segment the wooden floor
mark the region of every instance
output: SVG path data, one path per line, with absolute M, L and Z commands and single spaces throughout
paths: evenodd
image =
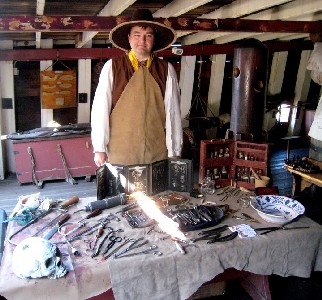
M 51 181 L 45 182 L 43 188 L 37 188 L 37 186 L 32 184 L 19 184 L 15 175 L 11 174 L 4 180 L 0 180 L 0 208 L 4 209 L 8 215 L 11 213 L 17 202 L 20 196 L 31 195 L 29 194 L 40 193 L 41 199 L 46 198 L 61 200 L 66 200 L 76 195 L 80 198 L 96 196 L 96 181 L 95 177 L 89 182 L 85 181 L 85 178 L 76 178 L 77 184 L 73 185 L 63 180 Z

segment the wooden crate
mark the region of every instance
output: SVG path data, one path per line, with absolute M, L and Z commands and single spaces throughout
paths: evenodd
M 93 149 L 90 135 L 75 136 L 71 135 L 56 137 L 31 139 L 27 140 L 17 140 L 13 141 L 13 145 L 16 168 L 16 173 L 19 183 L 35 183 L 35 178 L 39 183 L 40 188 L 44 180 L 47 181 L 61 179 L 66 179 L 66 169 L 72 177 L 95 176 L 97 168 L 93 159 Z M 61 150 L 61 155 L 58 150 L 59 146 Z M 64 166 L 65 161 L 66 167 Z

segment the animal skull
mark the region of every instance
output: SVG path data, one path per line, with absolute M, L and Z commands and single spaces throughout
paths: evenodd
M 63 264 L 61 260 L 59 248 L 54 244 L 45 239 L 38 237 L 30 237 L 20 242 L 14 250 L 12 258 L 12 270 L 18 277 L 23 278 L 36 278 L 47 277 L 50 279 L 56 279 L 62 277 L 68 273 L 67 269 Z

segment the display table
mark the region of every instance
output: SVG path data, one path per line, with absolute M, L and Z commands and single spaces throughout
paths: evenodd
M 222 274 L 227 270 L 233 269 L 261 275 L 276 274 L 282 276 L 310 277 L 312 271 L 322 271 L 322 227 L 307 217 L 303 216 L 296 222 L 296 226 L 309 226 L 309 228 L 293 230 L 280 230 L 263 235 L 242 239 L 238 237 L 233 240 L 220 243 L 208 244 L 204 241 L 195 242 L 196 247 L 192 246 L 186 247 L 187 252 L 184 256 L 176 248 L 174 242 L 170 239 L 160 239 L 165 235 L 154 231 L 149 232 L 149 228 L 132 229 L 123 217 L 120 222 L 113 220 L 108 226 L 125 231 L 118 236 L 136 238 L 143 237 L 149 240 L 149 245 L 156 244 L 163 255 L 159 256 L 148 254 L 121 258 L 104 260 L 101 255 L 95 258 L 85 255 L 85 249 L 89 246 L 82 240 L 74 241 L 73 245 L 81 251 L 82 256 L 69 255 L 69 249 L 63 244 L 59 246 L 63 255 L 63 262 L 68 266 L 69 272 L 66 277 L 55 280 L 45 278 L 39 279 L 20 279 L 11 272 L 11 262 L 14 246 L 6 241 L 4 254 L 0 271 L 0 294 L 9 300 L 40 299 L 54 300 L 67 299 L 109 299 L 107 295 L 112 296 L 111 289 L 112 287 L 115 299 L 187 299 L 203 284 Z M 250 206 L 242 211 L 258 219 L 261 223 L 250 223 L 246 221 L 234 219 L 229 215 L 217 226 L 225 224 L 229 225 L 248 224 L 254 227 L 272 226 L 272 224 L 261 220 L 255 211 Z M 219 204 L 227 204 L 233 209 L 238 209 L 237 197 L 230 196 L 225 202 L 220 201 L 224 196 L 207 196 L 207 201 Z M 44 224 L 49 219 L 38 222 L 13 238 L 16 242 L 30 236 Z M 83 208 L 85 204 L 96 199 L 92 198 L 83 198 L 71 211 Z M 7 232 L 7 238 L 20 227 L 10 222 Z M 120 207 L 104 210 L 102 215 L 96 217 L 91 222 L 112 212 L 116 212 Z M 85 216 L 84 212 L 72 214 L 70 221 L 76 221 Z M 188 232 L 187 239 L 198 237 L 198 231 Z M 55 235 L 53 241 L 61 239 Z M 199 204 L 200 200 L 190 199 Z M 263 299 L 271 299 L 268 294 Z M 239 211 L 233 215 L 241 215 Z M 228 229 L 225 234 L 229 233 Z
M 320 187 L 322 187 L 322 172 L 309 174 L 310 173 L 305 173 L 294 169 L 286 165 L 285 164 L 285 169 L 293 175 L 293 182 L 292 195 L 295 196 L 300 194 L 305 188 L 310 186 L 310 185 L 314 184 Z M 321 162 L 308 158 L 305 159 L 313 165 L 319 166 L 322 171 L 322 162 Z

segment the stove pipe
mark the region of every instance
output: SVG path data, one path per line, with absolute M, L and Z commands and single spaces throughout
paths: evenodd
M 263 132 L 262 130 L 265 110 L 265 106 L 267 83 L 268 55 L 268 50 L 266 46 L 257 40 L 253 39 L 247 40 L 234 50 L 233 72 L 232 81 L 232 104 L 230 129 L 233 133 L 233 138 L 236 140 L 242 140 L 259 141 L 263 140 Z

